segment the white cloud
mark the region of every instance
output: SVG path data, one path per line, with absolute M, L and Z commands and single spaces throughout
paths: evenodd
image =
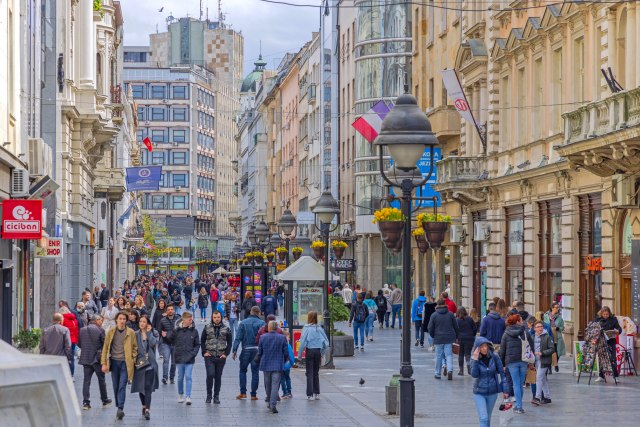
M 262 41 L 262 51 L 269 68 L 275 68 L 286 52 L 297 52 L 311 37 L 311 33 L 319 28 L 319 10 L 314 8 L 301 8 L 267 3 L 256 0 L 222 0 L 222 11 L 226 16 L 226 23 L 236 30 L 242 32 L 245 42 L 245 75 L 253 69 L 253 62 L 257 59 Z M 166 31 L 166 18 L 171 14 L 176 18 L 187 16 L 199 17 L 199 0 L 155 0 L 151 1 L 129 0 L 121 0 L 124 19 L 125 45 L 149 45 L 149 34 L 156 32 L 156 28 L 161 32 Z M 208 10 L 210 20 L 217 20 L 218 0 L 203 0 L 203 15 L 205 18 Z M 304 0 L 308 3 L 320 3 L 320 0 Z M 164 6 L 163 12 L 158 11 Z

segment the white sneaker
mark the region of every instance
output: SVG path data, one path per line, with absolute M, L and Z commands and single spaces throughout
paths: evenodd
M 307 398 L 309 401 L 314 400 L 314 396 L 308 396 Z
M 183 396 L 181 395 L 179 395 L 178 399 L 178 403 L 183 403 L 184 401 Z
M 192 404 L 191 399 L 190 397 L 186 397 L 185 401 L 186 405 L 190 405 Z
M 316 400 L 320 400 L 320 396 L 319 394 L 315 394 L 314 399 Z
M 602 382 L 605 380 L 601 377 L 599 377 L 594 381 L 597 382 Z

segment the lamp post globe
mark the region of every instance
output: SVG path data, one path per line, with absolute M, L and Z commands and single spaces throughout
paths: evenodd
M 291 236 L 297 226 L 297 222 L 295 217 L 289 209 L 286 209 L 283 213 L 281 217 L 278 222 L 278 227 L 281 232 L 286 236 Z
M 272 247 L 274 248 L 280 246 L 281 242 L 282 244 L 282 239 L 278 233 L 273 233 L 269 238 L 269 242 Z
M 251 225 L 247 234 L 247 238 L 249 242 L 250 245 L 252 246 L 256 245 L 257 241 L 256 229 L 255 225 Z
M 255 234 L 257 243 L 262 245 L 263 244 L 268 240 L 270 233 L 270 231 L 268 225 L 262 220 L 255 228 Z
M 318 201 L 313 209 L 313 212 L 321 224 L 330 224 L 336 216 L 340 213 L 340 209 L 338 201 L 334 198 L 332 194 L 329 190 L 325 190 L 321 195 Z
M 380 132 L 373 144 L 388 148 L 389 154 L 393 160 L 396 167 L 403 170 L 410 170 L 416 167 L 426 148 L 437 144 L 437 140 L 430 123 L 424 112 L 418 106 L 416 98 L 409 94 L 403 94 L 398 97 L 394 107 L 385 118 L 382 123 Z

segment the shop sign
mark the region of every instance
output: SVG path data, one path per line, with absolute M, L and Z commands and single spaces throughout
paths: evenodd
M 40 239 L 42 236 L 42 229 L 41 225 L 42 219 L 42 200 L 18 200 L 10 199 L 2 202 L 2 238 L 7 239 Z
M 36 247 L 35 256 L 38 258 L 62 258 L 63 238 L 48 237 L 48 238 L 41 239 L 42 245 L 37 245 Z
M 356 269 L 356 263 L 354 259 L 336 259 L 335 262 L 335 271 L 355 271 Z
M 587 264 L 587 270 L 591 272 L 599 272 L 604 270 L 604 268 L 602 264 L 602 258 L 600 257 L 595 257 L 587 256 L 586 260 Z

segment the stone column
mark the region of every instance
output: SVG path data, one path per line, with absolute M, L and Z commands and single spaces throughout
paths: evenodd
M 607 63 L 609 67 L 611 67 L 615 75 L 620 71 L 615 69 L 616 65 L 617 39 L 616 35 L 617 31 L 616 24 L 616 15 L 615 10 L 609 10 L 607 17 Z
M 625 51 L 626 55 L 625 62 L 625 73 L 626 81 L 623 86 L 626 90 L 637 86 L 636 77 L 636 56 L 638 56 L 636 50 L 636 7 L 635 3 L 629 2 L 627 6 L 626 43 Z
M 474 118 L 478 124 L 482 124 L 481 118 L 481 114 L 480 109 L 482 108 L 481 104 L 480 83 L 475 83 L 473 87 L 473 97 L 472 102 L 473 106 L 472 111 Z M 474 142 L 474 146 L 473 150 L 474 156 L 482 152 L 482 144 L 479 137 L 478 130 L 474 127 L 474 136 L 473 140 Z
M 488 119 L 487 121 L 488 111 L 488 100 L 487 83 L 486 79 L 481 79 L 479 85 L 480 85 L 479 96 L 479 108 L 476 113 L 477 115 L 476 119 L 480 125 L 488 125 Z M 485 132 L 485 135 L 488 135 L 488 132 Z M 487 144 L 487 141 L 484 142 Z M 487 130 L 485 127 L 485 131 Z M 484 154 L 486 155 L 486 151 Z
M 538 305 L 536 296 L 538 291 L 536 285 L 539 282 L 538 277 L 539 268 L 535 268 L 538 265 L 536 255 L 537 239 L 536 227 L 537 219 L 537 215 L 534 203 L 528 203 L 524 205 L 524 295 L 524 301 L 528 310 L 532 313 Z
M 79 1 L 77 7 L 77 28 L 76 36 L 79 42 L 79 51 L 74 53 L 79 57 L 79 81 L 81 86 L 93 86 L 95 77 L 95 73 L 94 69 L 95 65 L 95 30 L 93 20 L 93 3 L 90 1 Z

